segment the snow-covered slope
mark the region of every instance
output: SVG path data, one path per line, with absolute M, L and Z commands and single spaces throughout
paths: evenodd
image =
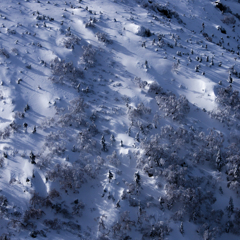
M 239 202 L 240 178 L 239 140 L 240 99 L 239 95 L 240 83 L 239 49 L 240 29 L 240 3 L 236 0 L 220 1 L 166 0 L 94 0 L 88 1 L 0 0 L 0 111 L 0 152 L 0 239 L 192 239 L 240 239 L 240 206 Z

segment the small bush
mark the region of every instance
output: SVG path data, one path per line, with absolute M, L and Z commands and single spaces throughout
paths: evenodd
M 239 92 L 235 90 L 230 86 L 225 88 L 220 88 L 218 89 L 216 101 L 220 103 L 223 106 L 230 106 L 231 108 L 235 108 L 240 109 L 240 99 Z
M 166 222 L 161 221 L 155 222 L 155 223 L 151 225 L 149 224 L 143 231 L 143 236 L 147 238 L 156 239 L 165 239 L 167 235 L 169 235 L 172 230 Z
M 44 220 L 44 224 L 47 228 L 48 227 L 53 230 L 58 230 L 62 229 L 62 224 L 61 220 L 60 220 L 56 218 L 54 220 L 50 220 L 46 219 Z
M 219 1 L 216 1 L 215 4 L 216 9 L 217 8 L 224 13 L 228 12 L 231 13 L 232 13 L 231 9 L 227 6 L 223 4 Z
M 7 234 L 5 233 L 4 233 L 0 236 L 0 240 L 11 240 L 10 236 L 11 236 L 8 232 Z
M 159 94 L 163 93 L 163 89 L 157 82 L 153 82 L 149 84 L 149 88 L 148 92 L 150 93 Z
M 24 217 L 24 222 L 29 222 L 31 218 L 32 219 L 39 219 L 43 216 L 44 212 L 40 209 L 31 208 L 25 212 Z
M 148 85 L 147 81 L 142 81 L 141 78 L 137 77 L 135 77 L 134 80 L 138 87 L 143 89 Z
M 11 133 L 11 129 L 8 125 L 6 128 L 5 127 L 3 131 L 0 131 L 0 136 L 2 139 L 6 139 L 10 137 Z
M 10 34 L 16 34 L 16 31 L 14 29 L 10 30 L 12 29 L 7 29 L 7 33 Z
M 85 46 L 82 47 L 84 51 L 83 54 L 82 59 L 84 64 L 88 67 L 94 67 L 96 62 L 96 57 L 95 59 L 96 51 L 92 46 L 90 43 L 89 45 Z
M 63 189 L 67 190 L 68 189 L 75 190 L 81 187 L 82 184 L 86 182 L 86 180 L 84 176 L 84 169 L 78 164 L 74 163 L 73 165 L 61 164 L 59 164 L 55 165 L 53 169 L 48 171 L 47 174 L 48 179 L 51 181 L 58 181 Z
M 57 57 L 51 61 L 50 68 L 52 69 L 52 73 L 55 75 L 65 75 L 69 74 L 75 77 L 82 77 L 82 73 L 83 74 L 79 69 L 77 69 L 74 67 L 72 62 L 65 62 L 65 60 L 61 60 L 61 59 Z
M 94 28 L 95 26 L 95 22 L 96 24 L 97 20 L 96 18 L 90 18 L 88 22 L 85 24 L 85 28 Z
M 98 32 L 97 31 L 96 36 L 98 40 L 99 41 L 104 43 L 111 44 L 112 42 L 111 38 L 110 40 L 107 34 L 102 32 Z
M 190 109 L 188 101 L 185 96 L 182 96 L 182 95 L 178 98 L 172 93 L 168 93 L 160 96 L 156 96 L 157 103 L 160 109 L 161 109 L 165 112 L 165 116 L 170 117 L 174 120 L 180 121 L 181 120 L 189 113 Z
M 67 83 L 69 82 L 73 84 L 76 84 L 77 80 L 77 78 L 83 78 L 84 74 L 83 75 L 83 71 L 78 68 L 74 67 L 73 63 L 71 62 L 65 62 L 65 60 L 61 60 L 61 59 L 57 57 L 51 61 L 50 66 L 51 69 L 53 74 L 57 76 L 59 76 L 59 78 L 53 77 L 48 78 L 54 83 Z
M 49 197 L 43 198 L 45 197 L 41 197 L 38 193 L 34 192 L 30 200 L 30 203 L 34 208 L 39 207 L 52 207 L 52 203 L 49 199 Z
M 49 198 L 51 199 L 58 198 L 60 197 L 60 193 L 55 189 L 51 189 L 53 190 L 50 190 L 49 194 Z
M 4 158 L 2 157 L 0 157 L 0 167 L 1 169 L 4 165 Z
M 138 28 L 137 35 L 144 37 L 150 37 L 152 34 L 150 30 L 145 28 L 146 27 L 141 26 Z
M 75 204 L 74 202 L 74 206 L 72 208 L 73 212 L 72 213 L 73 215 L 77 215 L 77 216 L 81 217 L 83 213 L 83 209 L 85 208 L 84 202 L 83 204 L 81 201 L 77 201 L 79 202 Z
M 79 97 L 80 98 L 76 98 L 70 101 L 69 111 L 73 114 L 77 114 L 82 113 L 84 112 L 86 107 L 87 107 L 87 105 L 84 101 L 84 99 Z
M 2 55 L 6 57 L 7 58 L 11 57 L 9 55 L 9 54 L 5 48 L 1 48 L 0 51 L 0 55 Z
M 17 48 L 12 48 L 11 51 L 17 55 L 19 54 L 19 52 Z
M 231 24 L 235 24 L 236 22 L 235 18 L 232 16 L 225 16 L 222 20 L 222 22 L 228 25 Z
M 0 138 L 5 139 L 9 138 L 11 134 L 13 134 L 17 132 L 18 132 L 21 127 L 21 125 L 16 124 L 14 120 L 13 122 L 9 124 L 10 125 L 6 127 L 2 130 L 4 131 L 0 131 Z
M 62 42 L 63 46 L 66 48 L 70 49 L 74 49 L 74 46 L 79 44 L 79 43 L 81 40 L 82 39 L 78 37 L 72 34 L 72 35 L 68 37 L 63 39 Z
M 116 167 L 120 166 L 121 164 L 120 160 L 118 158 L 116 151 L 113 151 L 112 155 L 108 155 L 107 158 L 110 164 Z
M 130 119 L 134 119 L 140 117 L 141 117 L 146 114 L 150 114 L 151 112 L 151 108 L 145 107 L 143 103 L 139 103 L 141 104 L 138 104 L 137 108 L 129 108 L 129 117 Z
M 86 129 L 80 132 L 77 140 L 78 146 L 79 151 L 84 151 L 89 153 L 96 152 L 97 150 L 97 144 L 96 140 L 93 139 L 93 136 L 96 135 L 97 132 L 95 126 L 93 130 L 91 126 L 91 128 Z
M 149 2 L 149 3 L 145 5 L 146 8 L 150 8 L 151 9 L 157 13 L 158 13 L 168 18 L 173 18 L 173 17 L 177 19 L 178 21 L 178 23 L 182 24 L 183 22 L 178 13 L 174 11 L 169 9 L 168 7 L 161 4 Z

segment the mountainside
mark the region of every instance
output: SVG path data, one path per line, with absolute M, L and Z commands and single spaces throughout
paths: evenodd
M 235 240 L 240 236 L 240 75 L 240 0 L 209 1 L 183 0 L 96 0 L 86 1 L 36 0 L 14 1 L 0 0 L 0 148 L 0 239 L 115 239 L 123 240 L 174 239 Z

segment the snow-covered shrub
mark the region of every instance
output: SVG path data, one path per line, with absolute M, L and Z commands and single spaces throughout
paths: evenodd
M 96 24 L 97 20 L 95 17 L 93 18 L 90 17 L 89 21 L 85 24 L 85 28 L 94 28 L 95 26 L 95 22 Z
M 240 159 L 238 155 L 233 155 L 231 156 L 230 156 L 226 159 L 227 163 L 226 165 L 228 177 L 227 178 L 229 182 L 229 187 L 232 183 L 232 188 L 234 185 L 239 186 L 240 182 Z M 235 190 L 237 190 L 236 188 Z
M 212 42 L 212 37 L 211 37 L 205 32 L 202 33 L 206 40 L 210 42 Z
M 63 229 L 75 234 L 79 232 L 81 230 L 81 226 L 79 224 L 72 222 L 74 221 L 69 221 L 67 222 L 63 221 Z
M 83 126 L 87 126 L 87 123 L 85 117 L 85 108 L 89 106 L 85 103 L 83 98 L 82 98 L 79 97 L 74 99 L 69 102 L 68 110 L 69 111 L 63 114 L 60 114 L 59 118 L 57 119 L 57 123 L 61 125 L 62 126 L 72 126 L 76 127 Z
M 226 12 L 232 13 L 231 9 L 230 8 L 219 1 L 216 1 L 215 4 L 216 9 L 217 8 L 224 13 L 228 13 Z
M 106 33 L 101 32 L 97 32 L 96 35 L 96 36 L 98 40 L 99 41 L 107 44 L 111 44 L 112 42 L 112 41 Z
M 4 158 L 2 157 L 0 157 L 0 167 L 1 169 L 4 165 Z
M 44 169 L 46 168 L 52 163 L 53 157 L 52 153 L 49 153 L 45 155 L 43 154 L 40 155 L 36 164 L 39 169 Z
M 86 123 L 85 117 L 83 113 L 73 114 L 71 111 L 60 116 L 57 122 L 60 126 L 65 126 L 65 127 L 69 126 L 73 126 L 79 128 L 77 127 L 83 126 L 87 126 L 87 121 Z
M 155 12 L 164 16 L 168 18 L 176 18 L 178 21 L 178 23 L 182 24 L 183 22 L 178 13 L 168 8 L 168 7 L 161 4 L 156 3 L 152 1 L 148 2 L 149 3 L 145 3 L 144 6 L 146 8 L 152 9 Z
M 142 26 L 139 26 L 137 30 L 137 35 L 144 37 L 150 37 L 152 34 L 150 30 Z
M 93 123 L 92 123 L 88 125 L 87 131 L 93 136 L 97 135 L 99 133 L 99 129 L 98 131 L 97 126 Z
M 83 78 L 83 71 L 75 67 L 74 66 L 72 62 L 65 62 L 65 60 L 61 60 L 60 58 L 56 57 L 51 61 L 50 66 L 51 69 L 53 74 L 57 76 L 60 76 L 59 79 L 53 78 L 50 79 L 54 82 L 66 82 L 66 83 L 70 81 L 70 82 L 75 83 L 77 78 Z
M 85 28 L 94 28 L 95 26 L 95 24 L 91 21 L 90 21 L 85 24 Z
M 62 141 L 58 142 L 57 142 L 53 144 L 49 144 L 45 143 L 45 147 L 46 145 L 50 151 L 51 151 L 53 155 L 56 155 L 61 156 L 66 151 L 66 147 L 64 142 Z
M 16 31 L 13 29 L 11 29 L 7 28 L 7 33 L 10 34 L 16 34 Z
M 74 46 L 79 44 L 79 43 L 81 40 L 81 38 L 80 38 L 75 35 L 71 34 L 70 36 L 63 39 L 62 42 L 63 46 L 66 48 L 70 49 L 74 49 Z
M 6 127 L 1 131 L 0 132 L 0 138 L 5 139 L 9 138 L 11 134 L 13 134 L 17 132 L 18 132 L 21 127 L 22 126 L 17 124 L 13 121 L 10 125 Z
M 7 58 L 11 57 L 10 56 L 6 49 L 5 48 L 1 48 L 0 51 L 0 55 L 5 56 Z
M 234 221 L 233 219 L 234 228 L 233 230 L 234 234 L 238 234 L 239 236 L 240 232 L 240 209 L 238 208 L 236 209 L 234 209 Z
M 219 26 L 216 28 L 222 32 L 220 33 L 226 34 L 226 29 L 221 26 Z
M 74 204 L 72 208 L 73 211 L 72 212 L 73 215 L 78 215 L 76 216 L 81 217 L 83 213 L 83 209 L 85 208 L 85 204 L 82 202 L 78 200 L 75 200 L 73 204 Z
M 56 218 L 54 220 L 50 220 L 46 219 L 44 221 L 44 225 L 49 228 L 53 230 L 58 230 L 62 229 L 62 221 Z
M 239 21 L 240 19 L 240 15 L 237 13 L 234 14 L 233 12 L 233 14 Z
M 97 152 L 98 152 L 97 143 L 97 141 L 92 137 L 96 134 L 91 132 L 87 129 L 82 130 L 84 131 L 79 132 L 79 134 L 77 137 L 78 148 L 77 146 L 78 151 L 84 151 L 88 153 Z
M 11 236 L 10 238 L 11 234 L 9 233 L 4 233 L 0 235 L 0 240 L 11 240 Z
M 235 18 L 232 16 L 225 16 L 222 20 L 222 22 L 228 25 L 231 24 L 235 24 L 236 22 Z
M 199 163 L 204 164 L 209 163 L 210 167 L 216 170 L 221 170 L 221 168 L 225 165 L 225 161 L 223 159 L 225 158 L 224 155 L 220 150 L 224 141 L 224 139 L 223 135 L 217 132 L 218 131 L 211 130 L 209 134 L 207 136 L 203 136 L 203 138 L 196 136 L 195 137 L 195 141 L 199 143 L 200 145 L 194 147 L 194 149 L 191 154 L 192 158 L 191 162 L 192 161 L 197 164 Z
M 86 110 L 85 109 L 88 105 L 85 103 L 83 98 L 77 97 L 79 98 L 76 98 L 70 101 L 69 110 L 72 114 L 77 114 L 82 113 Z
M 163 88 L 156 82 L 155 81 L 149 84 L 149 90 L 148 91 L 149 93 L 160 94 L 163 92 Z
M 12 48 L 11 50 L 14 54 L 18 55 L 19 53 L 18 49 L 16 48 Z
M 53 168 L 53 169 L 48 171 L 47 174 L 48 179 L 51 181 L 56 181 L 60 184 L 62 189 L 67 190 L 69 189 L 74 191 L 81 187 L 84 182 L 85 184 L 86 180 L 84 174 L 84 170 L 79 164 L 75 163 L 72 164 L 74 165 L 62 164 L 56 164 Z
M 169 235 L 172 230 L 169 226 L 169 224 L 165 221 L 157 221 L 153 224 L 148 224 L 141 229 L 141 233 L 142 232 L 144 237 L 146 238 L 155 239 L 163 240 Z
M 24 113 L 19 111 L 15 111 L 14 114 L 14 118 L 17 118 L 22 119 L 26 116 L 25 115 Z
M 30 204 L 34 206 L 34 207 L 38 206 L 42 206 L 43 202 L 44 202 L 44 198 L 40 196 L 39 195 L 38 193 L 34 192 L 30 200 Z
M 48 198 L 50 197 L 45 197 L 45 198 L 40 196 L 38 193 L 34 192 L 30 200 L 30 204 L 35 208 L 40 207 L 52 207 L 52 203 L 50 199 Z
M 90 44 L 86 46 L 84 46 L 82 47 L 84 51 L 83 50 L 82 60 L 84 64 L 88 67 L 94 67 L 95 63 L 96 63 L 96 59 L 95 57 L 96 53 L 96 49 Z
M 165 116 L 170 117 L 174 120 L 179 121 L 180 121 L 189 113 L 190 109 L 189 103 L 185 96 L 181 95 L 178 99 L 173 93 L 167 93 L 165 94 L 164 94 L 156 96 L 156 100 L 159 107 L 159 108 L 165 112 Z
M 141 104 L 138 104 L 136 108 L 131 107 L 128 112 L 129 118 L 135 120 L 133 119 L 138 118 L 151 113 L 151 108 L 145 107 L 143 103 L 139 103 Z
M 131 197 L 131 194 L 128 199 L 129 201 L 129 206 L 134 207 L 138 207 L 139 205 L 139 200 L 135 198 Z M 136 194 L 136 185 L 134 184 L 132 184 L 132 188 L 128 189 L 127 192 L 132 194 Z
M 175 53 L 179 56 L 183 56 L 182 55 L 181 51 L 177 51 L 177 53 Z
M 223 87 L 218 89 L 216 101 L 220 103 L 221 105 L 226 106 L 231 106 L 231 108 L 240 108 L 240 99 L 239 92 L 235 90 L 233 90 L 232 86 L 230 86 L 225 88 Z
M 40 219 L 43 215 L 44 213 L 45 215 L 44 211 L 43 211 L 40 209 L 31 208 L 27 210 L 26 210 L 24 214 L 24 222 L 26 223 L 30 221 L 32 219 Z
M 121 165 L 121 161 L 119 159 L 117 155 L 117 152 L 115 151 L 113 151 L 112 155 L 108 155 L 107 158 L 110 164 L 116 167 L 120 166 Z
M 223 87 L 218 88 L 216 96 L 216 100 L 220 105 L 217 109 L 210 112 L 210 115 L 214 118 L 218 119 L 221 122 L 225 122 L 229 125 L 233 125 L 234 123 L 240 119 L 240 99 L 239 92 L 235 90 L 234 91 L 231 85 L 230 86 L 225 88 Z
M 141 78 L 137 77 L 135 77 L 134 80 L 138 87 L 143 89 L 148 85 L 147 81 L 142 81 Z
M 32 238 L 37 238 L 38 234 L 39 235 L 46 238 L 47 236 L 45 232 L 46 231 L 40 230 L 35 230 L 31 232 L 30 235 Z
M 45 129 L 54 125 L 55 119 L 51 117 L 46 117 L 45 119 L 44 117 L 44 121 L 43 119 L 39 126 L 40 129 Z
M 205 240 L 212 239 L 218 239 L 220 236 L 224 231 L 223 226 L 217 225 L 219 226 L 214 226 L 214 227 L 211 225 L 207 223 L 204 223 L 196 230 L 199 235 L 201 238 L 201 239 Z
M 141 147 L 144 151 L 144 153 L 145 157 L 140 158 L 138 162 L 139 167 L 144 165 L 145 164 L 149 164 L 151 168 L 153 164 L 156 164 L 156 166 L 161 166 L 165 162 L 161 160 L 170 156 L 170 152 L 167 146 L 160 143 L 163 141 L 161 141 L 162 139 L 159 134 L 157 134 L 153 136 L 148 140 L 147 139 L 141 142 Z
M 225 123 L 229 124 L 231 121 L 231 107 L 227 106 L 229 107 L 222 108 L 224 109 L 218 108 L 216 109 L 211 112 L 210 111 L 210 115 L 213 119 L 214 118 L 223 123 Z
M 87 164 L 84 168 L 85 173 L 90 177 L 94 179 L 95 179 L 98 174 L 99 167 L 92 164 Z
M 166 43 L 168 47 L 173 48 L 174 48 L 174 45 L 172 43 L 168 42 Z M 177 43 L 176 42 L 176 44 L 177 44 Z
M 173 63 L 172 67 L 172 71 L 175 72 L 177 72 L 179 69 L 179 65 L 180 65 L 178 61 L 177 63 Z
M 7 206 L 8 205 L 8 201 L 6 197 L 7 196 L 1 195 L 0 196 L 0 206 Z
M 60 198 L 60 193 L 55 189 L 51 189 L 48 194 L 49 198 L 51 199 Z
M 117 236 L 121 236 L 121 238 L 122 239 L 129 239 L 131 238 L 127 238 L 126 235 L 131 229 L 132 227 L 136 227 L 136 224 L 134 220 L 131 220 L 130 216 L 130 212 L 126 211 L 125 211 L 121 213 L 119 218 L 117 222 L 113 223 L 112 227 L 113 235 L 114 240 Z M 126 238 L 122 238 L 124 235 L 125 237 Z
M 99 220 L 98 221 L 98 236 L 99 236 L 98 238 L 102 240 L 106 240 L 110 238 L 106 237 L 109 235 L 110 231 L 106 225 L 105 220 L 106 222 L 107 216 L 104 214 L 102 214 L 102 215 L 95 219 Z

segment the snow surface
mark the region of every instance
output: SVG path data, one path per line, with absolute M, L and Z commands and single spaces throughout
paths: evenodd
M 168 223 L 172 230 L 164 239 L 205 239 L 195 231 L 201 225 L 188 220 L 187 216 L 183 219 L 184 235 L 179 232 L 180 221 L 173 221 L 170 209 L 160 210 L 158 198 L 166 195 L 165 181 L 162 177 L 160 188 L 158 176 L 149 177 L 147 173 L 137 167 L 137 160 L 144 152 L 142 145 L 135 140 L 135 136 L 139 129 L 135 126 L 128 132 L 131 122 L 128 112 L 142 103 L 152 111 L 139 120 L 145 125 L 153 124 L 153 115 L 158 114 L 161 120 L 145 135 L 140 133 L 141 141 L 161 131 L 161 127 L 168 125 L 188 129 L 193 128 L 206 134 L 212 129 L 221 132 L 227 140 L 233 130 L 239 133 L 235 126 L 230 126 L 210 117 L 210 112 L 217 109 L 216 92 L 220 80 L 224 88 L 230 85 L 227 81 L 231 67 L 240 72 L 238 49 L 240 36 L 240 20 L 235 17 L 236 23 L 227 25 L 221 20 L 232 13 L 222 13 L 214 6 L 214 1 L 176 0 L 157 0 L 148 2 L 159 3 L 178 13 L 182 23 L 176 17 L 168 18 L 146 6 L 147 1 L 123 0 L 62 1 L 58 0 L 44 1 L 0 0 L 0 47 L 8 52 L 9 58 L 0 53 L 0 93 L 2 97 L 0 103 L 0 131 L 4 132 L 9 128 L 10 136 L 5 137 L 1 134 L 0 151 L 8 155 L 3 160 L 0 178 L 0 194 L 8 198 L 7 213 L 1 210 L 0 219 L 0 235 L 9 234 L 9 239 L 31 239 L 30 233 L 34 230 L 43 230 L 47 237 L 38 234 L 36 239 L 163 239 L 160 236 L 144 236 L 140 229 L 145 227 L 138 223 L 139 216 L 150 227 L 160 221 Z M 155 99 L 155 94 L 148 92 L 148 86 L 140 88 L 136 85 L 135 76 L 150 84 L 156 81 L 166 92 L 170 91 L 177 96 L 184 95 L 189 102 L 190 111 L 183 122 L 174 121 L 160 110 Z M 240 207 L 236 192 L 228 188 L 225 171 L 219 172 L 208 165 L 191 164 L 192 174 L 207 177 L 211 176 L 216 185 L 214 209 L 223 209 L 228 205 L 229 197 L 233 198 L 235 208 Z M 56 211 L 53 207 L 41 206 L 44 213 L 40 219 L 30 219 L 35 225 L 22 227 L 23 217 L 26 210 L 33 207 L 30 200 L 35 192 L 45 199 L 53 188 L 60 192 L 60 197 L 52 200 L 54 204 L 58 203 L 69 211 L 70 217 Z M 76 162 L 82 167 L 85 181 L 79 189 L 61 189 L 60 177 L 54 181 L 46 179 L 48 171 L 53 169 L 56 164 L 73 166 Z M 122 194 L 134 181 L 134 174 L 139 171 L 141 178 L 141 186 L 139 192 L 131 196 L 145 209 L 145 218 L 139 215 L 139 207 L 129 206 L 129 201 L 122 199 Z M 80 69 L 81 74 L 76 76 L 71 72 L 66 75 L 52 71 L 51 62 L 56 58 L 67 63 L 71 62 L 76 69 Z M 60 229 L 52 229 L 43 222 L 47 219 L 57 219 L 67 222 L 71 221 L 80 225 L 82 229 L 72 229 L 63 224 Z M 125 211 L 129 211 L 130 222 L 115 235 L 111 227 L 116 221 L 121 222 L 121 214 Z M 89 143 L 80 144 L 80 133 L 93 124 L 99 132 L 90 136 Z M 68 112 L 72 114 L 80 114 L 87 123 L 78 125 L 74 120 L 61 124 L 61 118 Z M 71 101 L 79 97 L 86 103 L 85 111 L 71 113 Z M 84 48 L 90 44 L 95 52 L 92 65 L 83 60 Z M 71 215 L 73 203 L 77 198 L 85 205 L 82 214 Z M 236 1 L 220 1 L 230 7 L 233 13 L 240 13 L 240 4 Z M 65 42 L 73 36 L 79 38 L 79 43 L 73 43 L 74 49 L 64 47 Z M 239 236 L 230 232 L 219 235 L 216 239 L 239 239 Z M 240 90 L 240 79 L 232 75 L 234 90 Z M 100 142 L 103 134 L 109 151 L 102 151 Z M 112 164 L 109 159 L 115 150 L 119 163 Z M 213 39 L 209 42 L 202 34 L 202 22 L 205 26 L 204 31 Z M 36 164 L 32 164 L 29 155 L 31 151 L 36 155 Z M 52 17 L 53 21 L 36 19 L 38 15 Z M 93 168 L 92 175 L 85 173 L 87 164 Z M 148 37 L 144 36 L 144 29 L 149 29 L 153 35 Z M 105 33 L 103 42 L 98 40 L 97 33 Z M 107 178 L 109 169 L 115 175 L 111 181 Z M 228 34 L 221 33 L 217 26 L 223 26 Z M 8 126 L 14 121 L 18 126 L 15 130 Z M 111 145 L 110 134 L 115 136 L 116 141 Z M 224 41 L 222 47 L 216 44 L 222 37 Z M 224 191 L 223 196 L 217 192 L 220 185 Z M 19 217 L 12 216 L 15 211 L 22 213 Z M 94 26 L 84 27 L 91 20 Z M 199 72 L 194 71 L 196 65 L 200 65 Z M 102 219 L 106 227 L 99 227 Z M 197 62 L 196 57 L 202 57 L 202 62 Z M 30 110 L 23 111 L 28 103 Z M 120 199 L 120 209 L 115 206 Z M 163 43 L 157 39 L 162 35 Z M 36 133 L 31 132 L 36 125 Z M 23 127 L 24 122 L 28 124 L 27 128 Z M 208 55 L 210 62 L 205 62 Z M 210 65 L 212 58 L 215 65 Z M 183 147 L 182 152 L 189 150 Z M 99 159 L 104 163 L 97 164 Z M 14 218 L 17 226 L 13 226 Z M 119 146 L 122 139 L 123 147 Z M 222 61 L 222 67 L 217 65 Z M 176 54 L 181 51 L 181 56 Z

